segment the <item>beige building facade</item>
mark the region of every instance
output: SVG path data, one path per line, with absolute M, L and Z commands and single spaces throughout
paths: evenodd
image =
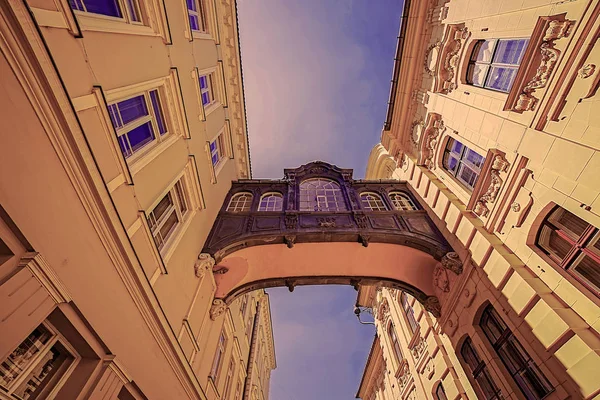
M 537 399 L 600 399 L 600 236 L 600 129 L 598 96 L 600 52 L 600 3 L 596 1 L 405 1 L 392 80 L 389 105 L 380 143 L 372 150 L 365 178 L 405 180 L 463 262 L 463 266 L 449 262 L 436 267 L 432 280 L 441 305 L 441 318 L 435 318 L 403 291 L 362 286 L 356 303 L 373 309 L 377 333 L 357 396 L 363 399 Z
M 224 313 L 210 313 L 216 287 L 213 274 L 214 260 L 200 252 L 233 180 L 251 177 L 235 1 L 190 0 L 184 1 L 140 0 L 11 0 L 0 2 L 0 83 L 1 87 L 0 174 L 0 398 L 5 399 L 268 399 L 270 371 L 276 367 L 268 295 L 261 290 L 238 297 Z

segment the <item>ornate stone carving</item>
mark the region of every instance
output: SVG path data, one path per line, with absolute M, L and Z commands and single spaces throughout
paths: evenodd
M 297 229 L 298 223 L 298 215 L 296 214 L 286 214 L 285 217 L 285 225 L 286 229 L 290 230 L 294 230 Z
M 453 25 L 448 25 L 442 43 L 440 43 L 440 48 L 435 70 L 428 68 L 428 72 L 433 71 L 434 83 L 433 91 L 436 93 L 442 93 L 447 94 L 456 88 L 456 81 L 458 65 L 460 57 L 460 53 L 464 46 L 464 44 L 469 35 L 468 29 L 462 24 L 457 24 Z M 426 63 L 430 55 L 426 54 Z M 435 46 L 430 52 L 434 52 Z
M 370 236 L 361 234 L 359 234 L 359 238 L 358 240 L 363 246 L 364 247 L 368 247 L 370 238 Z
M 319 217 L 318 216 L 317 221 L 319 227 L 328 228 L 335 228 L 336 226 L 336 219 L 333 217 Z
M 437 147 L 442 134 L 445 130 L 445 126 L 440 114 L 430 113 L 428 116 L 421 142 L 420 159 L 420 165 L 424 165 L 428 168 L 433 171 L 436 167 L 434 159 L 435 157 Z
M 246 228 L 247 231 L 251 231 L 254 222 L 254 218 L 253 216 L 249 216 L 247 221 Z
M 425 57 L 423 65 L 426 73 L 432 77 L 436 74 L 436 68 L 437 60 L 439 56 L 439 50 L 443 44 L 440 42 L 436 42 L 428 47 L 425 53 Z
M 425 342 L 421 336 L 419 336 L 411 349 L 411 352 L 417 364 L 425 352 L 427 348 L 426 342 Z
M 596 65 L 594 64 L 589 63 L 580 68 L 578 72 L 578 76 L 582 79 L 585 79 L 593 75 L 596 69 Z
M 509 164 L 502 154 L 495 154 L 492 164 L 489 171 L 489 181 L 487 189 L 478 199 L 472 211 L 479 216 L 486 217 L 489 215 L 490 209 L 489 205 L 495 202 L 503 184 L 503 181 L 500 175 L 501 172 L 507 172 Z
M 418 120 L 420 121 L 414 121 L 411 125 L 411 134 L 410 139 L 412 144 L 416 147 L 417 147 L 421 137 L 424 126 L 424 121 L 422 120 Z
M 215 264 L 214 258 L 209 254 L 205 253 L 201 253 L 196 261 L 194 266 L 194 270 L 196 277 L 202 279 L 207 271 L 211 271 Z
M 428 296 L 425 300 L 423 304 L 426 311 L 430 312 L 434 317 L 439 318 L 441 317 L 441 306 L 439 300 L 436 296 Z
M 447 252 L 441 260 L 441 264 L 444 268 L 449 270 L 458 275 L 460 275 L 463 271 L 463 264 L 459 256 L 456 252 Z
M 284 239 L 284 243 L 286 244 L 288 248 L 293 248 L 294 245 L 296 240 L 296 236 L 294 235 L 285 235 L 283 239 Z
M 407 363 L 403 362 L 398 373 L 397 377 L 399 382 L 399 386 L 400 392 L 404 391 L 404 390 L 408 385 L 411 379 L 411 376 L 409 368 Z
M 354 214 L 353 217 L 355 221 L 357 226 L 361 229 L 368 229 L 368 222 L 367 217 L 363 214 Z
M 215 320 L 226 311 L 228 306 L 227 305 L 222 299 L 214 299 L 211 306 L 210 311 L 210 316 L 211 320 Z
M 557 40 L 562 38 L 568 36 L 573 21 L 567 20 L 562 21 L 558 20 L 551 20 L 548 25 L 543 40 L 546 42 Z
M 383 298 L 382 302 L 381 303 L 377 309 L 377 319 L 381 322 L 383 322 L 386 318 L 386 317 L 389 312 L 389 304 L 386 298 Z
M 519 212 L 521 209 L 521 205 L 517 202 L 513 202 L 511 205 L 511 210 L 514 212 Z
M 450 291 L 449 285 L 449 281 L 446 269 L 438 265 L 434 270 L 433 280 L 434 286 L 441 290 L 441 291 L 446 293 Z

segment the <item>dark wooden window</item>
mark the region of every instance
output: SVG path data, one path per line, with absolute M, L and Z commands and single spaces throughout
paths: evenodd
M 538 234 L 537 245 L 553 261 L 560 267 L 566 270 L 596 294 L 600 295 L 600 236 L 599 229 L 561 207 L 557 206 L 543 222 Z
M 529 40 L 527 39 L 490 39 L 478 41 L 472 51 L 467 72 L 467 83 L 472 85 L 503 92 L 509 92 L 512 86 Z
M 401 296 L 401 303 L 406 315 L 411 332 L 413 334 L 415 333 L 419 326 L 418 322 L 416 320 L 414 315 L 414 311 L 411 305 L 410 306 L 408 295 L 402 291 Z
M 512 377 L 520 389 L 528 400 L 532 400 L 541 399 L 554 390 L 551 384 L 531 357 L 490 304 L 484 311 L 482 315 L 480 325 L 487 338 Z
M 390 323 L 388 329 L 388 335 L 392 343 L 393 351 L 397 361 L 398 361 L 399 364 L 403 359 L 402 351 L 401 350 L 395 330 L 394 324 Z
M 435 394 L 435 399 L 438 400 L 448 400 L 443 386 L 442 383 L 439 383 L 436 389 Z
M 461 348 L 460 353 L 464 361 L 468 367 L 466 372 L 470 373 L 474 381 L 474 385 L 473 386 L 479 399 L 490 400 L 496 400 L 501 399 L 501 392 L 494 382 L 488 370 L 486 365 L 479 356 L 470 338 L 467 337 Z
M 449 139 L 444 151 L 443 160 L 443 167 L 459 181 L 470 190 L 473 190 L 482 168 L 485 158 L 467 147 L 460 142 L 454 139 Z

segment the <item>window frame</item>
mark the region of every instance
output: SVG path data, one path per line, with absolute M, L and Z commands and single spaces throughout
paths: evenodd
M 448 400 L 448 398 L 447 396 L 444 388 L 442 382 L 439 382 L 436 386 L 434 392 L 434 399 L 439 400 Z M 441 388 L 441 392 L 440 390 Z
M 412 305 L 410 303 L 410 299 L 408 298 L 408 294 L 403 291 L 400 294 L 400 305 L 402 306 L 406 320 L 412 336 L 414 338 L 420 330 L 420 323 L 416 319 Z
M 224 77 L 224 71 L 221 62 L 216 66 L 200 70 L 197 66 L 192 73 L 196 82 L 195 84 L 200 114 L 199 118 L 203 121 L 207 120 L 208 116 L 221 106 L 225 107 L 227 104 L 227 98 Z M 211 93 L 213 97 L 211 102 L 205 105 L 202 99 L 202 93 Z M 210 77 L 207 81 L 208 87 L 206 88 L 201 88 L 201 77 Z
M 441 165 L 444 171 L 455 181 L 470 194 L 474 191 L 481 176 L 486 159 L 487 158 L 476 151 L 472 149 L 459 140 L 452 137 L 448 137 L 446 143 L 441 152 Z M 467 182 L 458 177 L 462 171 L 461 166 L 463 165 L 477 175 L 471 187 Z M 469 161 L 465 159 L 468 150 L 481 157 L 481 165 L 478 167 Z M 455 170 L 450 169 L 447 161 L 450 157 L 454 158 L 457 162 Z M 452 148 L 457 141 L 462 147 L 460 154 L 452 151 Z M 467 162 L 462 162 L 464 158 Z
M 279 192 L 271 191 L 273 192 L 267 192 L 263 194 L 260 198 L 258 207 L 257 211 L 262 212 L 279 212 L 283 211 L 283 203 L 284 201 L 283 194 Z M 272 198 L 276 198 L 281 200 L 276 202 L 271 205 L 268 200 Z M 267 204 L 263 207 L 263 200 L 266 200 Z M 274 209 L 268 209 L 272 207 Z
M 527 48 L 529 44 L 529 38 L 489 38 L 485 39 L 479 39 L 475 41 L 471 48 L 471 51 L 468 58 L 468 62 L 466 70 L 465 79 L 466 84 L 475 87 L 500 93 L 506 94 L 510 93 L 518 75 L 518 71 L 526 53 Z M 494 62 L 499 46 L 500 42 L 509 42 L 512 41 L 525 41 L 526 43 L 521 52 L 518 64 L 511 64 L 496 62 Z M 486 86 L 488 79 L 493 68 L 502 68 L 514 70 L 510 84 L 507 90 L 498 89 L 490 86 Z M 494 42 L 489 62 L 477 61 L 476 57 L 482 45 L 486 42 L 490 42 Z M 472 75 L 476 65 L 483 65 L 487 67 L 482 85 L 478 85 L 473 82 Z
M 366 192 L 361 192 L 359 196 L 361 204 L 361 208 L 368 211 L 389 211 L 389 207 L 385 202 L 383 196 L 377 193 L 365 191 Z
M 191 210 L 185 185 L 180 178 L 170 189 L 154 206 L 147 214 L 148 225 L 152 234 L 153 239 L 161 255 L 170 244 L 170 241 L 173 236 L 187 218 Z M 177 221 L 163 237 L 161 230 L 174 213 L 176 215 Z M 155 215 L 156 208 L 161 204 L 164 199 L 169 199 L 170 203 L 160 216 Z M 161 242 L 160 245 L 157 241 L 157 234 L 159 234 Z
M 485 398 L 484 394 L 480 384 L 480 377 L 487 380 L 495 393 L 492 397 L 483 399 L 485 400 L 499 400 L 503 399 L 501 390 L 495 382 L 486 364 L 477 351 L 471 338 L 467 336 L 461 345 L 458 355 L 469 380 L 470 380 L 473 388 L 479 398 Z M 470 363 L 467 360 L 464 353 L 466 346 L 468 346 L 476 360 L 477 364 L 473 370 Z
M 409 195 L 403 192 L 399 191 L 392 191 L 388 193 L 388 197 L 395 211 L 414 211 L 418 210 L 418 209 L 414 201 L 410 197 Z M 404 208 L 404 206 L 400 204 L 401 203 L 394 198 L 397 196 L 408 202 L 409 208 Z
M 90 15 L 97 18 L 103 18 L 123 22 L 134 25 L 147 26 L 147 12 L 142 7 L 139 0 L 113 0 L 117 6 L 121 15 L 122 16 L 117 16 L 87 11 L 85 3 L 88 0 L 68 0 L 69 6 L 76 14 L 81 13 L 85 15 Z M 76 3 L 81 4 L 84 9 L 73 8 Z M 133 17 L 137 11 L 140 21 L 136 21 Z M 133 12 L 130 7 L 130 3 L 137 9 Z
M 218 339 L 214 357 L 213 356 L 213 361 L 209 375 L 209 378 L 214 382 L 216 386 L 220 376 L 226 351 L 228 338 L 224 327 L 220 334 Z
M 404 356 L 398 339 L 398 335 L 396 333 L 396 329 L 394 324 L 391 320 L 388 326 L 387 331 L 391 344 L 392 348 L 392 352 L 399 366 L 404 359 Z
M 210 34 L 208 24 L 206 9 L 206 5 L 203 0 L 185 0 L 188 18 L 188 22 L 189 28 L 192 33 Z M 193 16 L 197 17 L 200 29 L 192 29 L 191 19 L 192 15 Z M 193 2 L 198 10 L 193 10 L 189 8 L 189 2 Z
M 254 196 L 251 192 L 246 191 L 242 191 L 236 193 L 232 195 L 226 208 L 225 211 L 230 212 L 236 213 L 243 212 L 251 212 L 253 204 Z M 240 202 L 235 199 L 242 198 L 241 197 L 249 198 L 249 201 L 244 201 L 241 209 L 238 209 L 238 203 Z M 231 207 L 235 200 L 237 204 L 233 205 L 233 210 Z
M 326 177 L 311 177 L 301 181 L 298 187 L 299 194 L 298 197 L 298 211 L 324 212 L 350 211 L 349 209 L 344 192 L 341 185 L 334 180 Z M 309 200 L 310 196 L 309 188 L 305 188 L 302 186 L 315 181 L 322 181 L 327 183 L 325 185 L 331 184 L 333 186 L 329 188 L 325 188 L 315 187 L 314 192 L 315 200 L 313 205 L 312 200 Z M 332 192 L 330 197 L 333 197 L 334 210 L 330 208 L 328 196 L 328 191 Z M 311 206 L 312 204 L 314 209 L 305 208 Z M 318 194 L 321 189 L 322 194 Z M 306 201 L 302 199 L 306 197 Z

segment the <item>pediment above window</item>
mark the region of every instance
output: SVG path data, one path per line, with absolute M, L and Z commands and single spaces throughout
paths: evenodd
M 458 68 L 460 57 L 466 41 L 470 34 L 464 24 L 455 24 L 451 25 L 447 25 L 443 40 L 432 45 L 426 50 L 424 65 L 425 71 L 434 79 L 433 92 L 447 94 L 456 88 L 457 84 Z
M 441 115 L 436 113 L 429 113 L 426 120 L 420 137 L 418 165 L 423 165 L 431 170 L 435 170 L 435 157 L 438 146 L 445 128 Z
M 521 113 L 527 111 L 533 111 L 542 95 L 542 90 L 546 87 L 555 68 L 561 53 L 555 46 L 556 41 L 568 36 L 574 21 L 566 20 L 563 14 L 546 17 L 540 17 L 533 31 L 527 48 L 504 107 L 504 111 L 513 111 Z

